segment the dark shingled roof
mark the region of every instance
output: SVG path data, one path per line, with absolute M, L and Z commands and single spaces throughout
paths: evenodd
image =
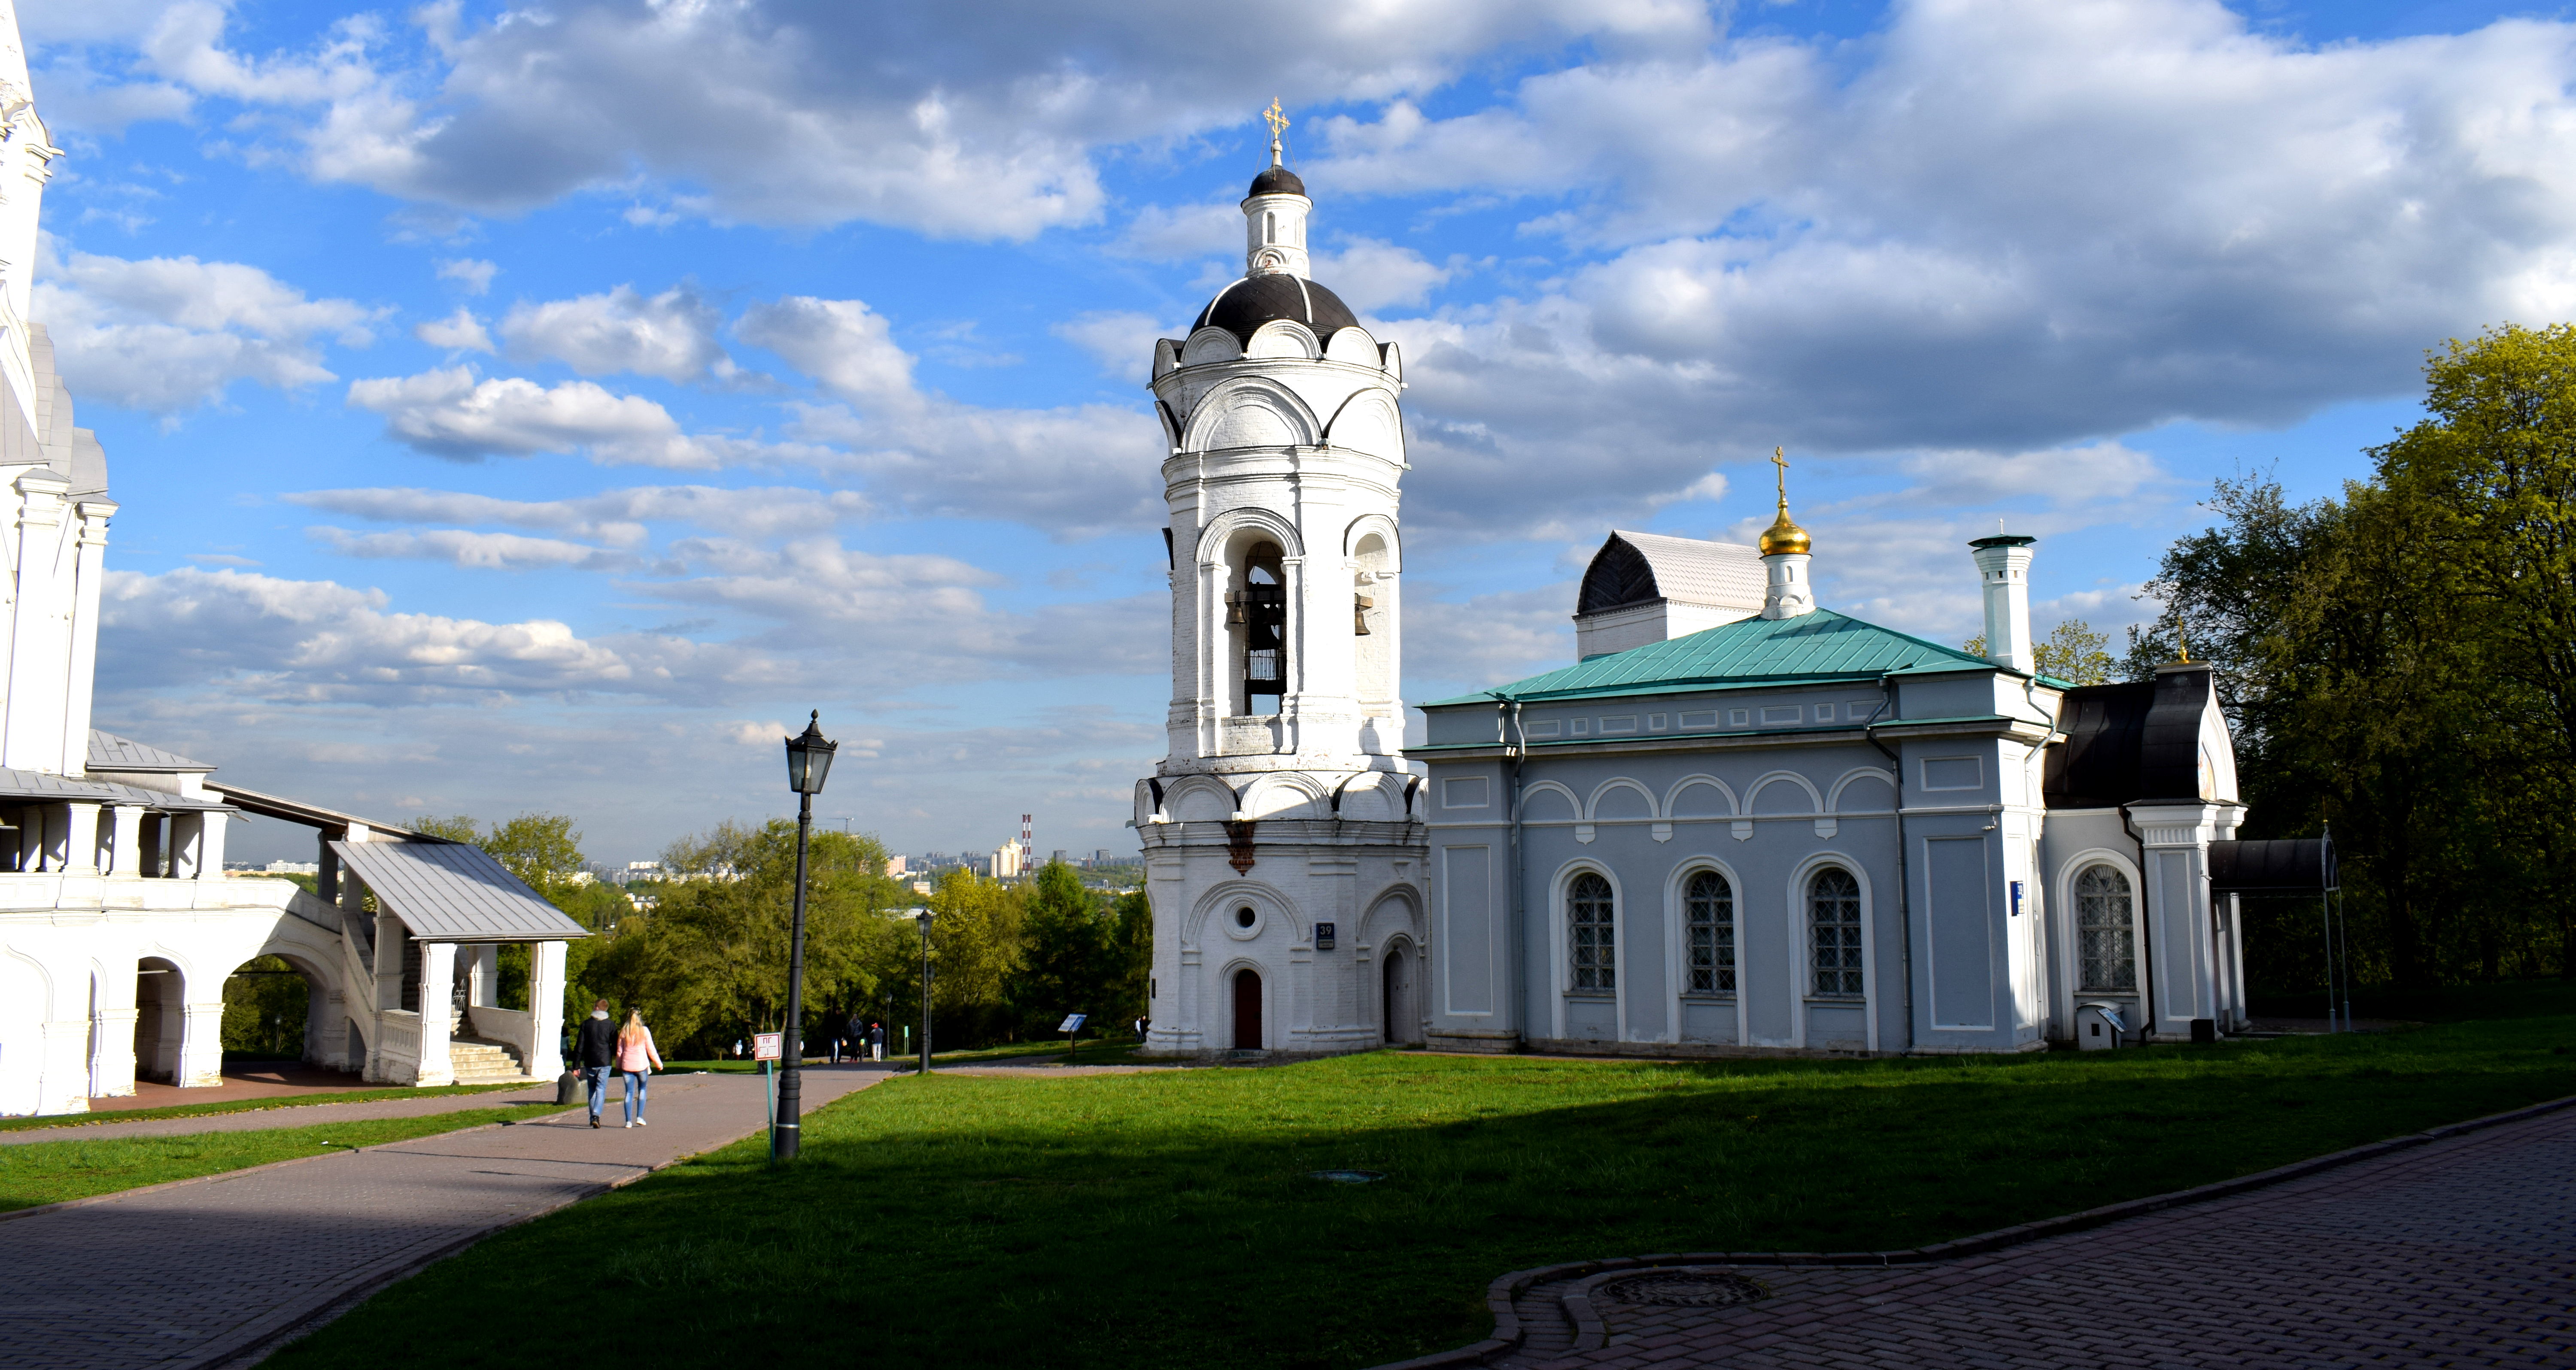
M 1306 195 L 1306 191 L 1301 179 L 1283 166 L 1274 165 L 1263 170 L 1252 182 L 1246 198 L 1276 194 Z
M 2048 749 L 2043 787 L 2045 805 L 2051 809 L 2108 808 L 2144 800 L 2197 798 L 2199 794 L 2199 747 L 2201 720 L 2215 685 L 2209 667 L 2195 663 L 2161 668 L 2154 681 L 2082 687 L 2067 691 L 2061 715 L 2067 740 Z
M 1252 336 L 1262 325 L 1285 318 L 1308 326 L 1320 340 L 1328 339 L 1339 328 L 1357 326 L 1357 320 L 1349 308 L 1325 287 L 1289 273 L 1273 272 L 1241 278 L 1222 289 L 1192 324 L 1193 331 L 1212 325 L 1225 328 L 1247 347 Z

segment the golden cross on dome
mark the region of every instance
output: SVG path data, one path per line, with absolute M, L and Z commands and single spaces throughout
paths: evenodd
M 1292 122 L 1284 113 L 1279 100 L 1275 97 L 1263 115 L 1272 132 L 1271 147 L 1275 165 L 1281 164 L 1283 135 Z
M 1783 447 L 1775 447 L 1773 462 L 1778 469 L 1777 475 L 1779 499 L 1782 507 L 1785 508 L 1785 474 L 1789 464 L 1786 460 Z

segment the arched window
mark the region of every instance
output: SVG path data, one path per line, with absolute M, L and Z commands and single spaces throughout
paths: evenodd
M 1853 875 L 1837 867 L 1825 867 L 1811 879 L 1808 892 L 1814 972 L 1814 993 L 1822 997 L 1856 997 L 1864 995 L 1864 956 L 1859 885 Z
M 2127 876 L 2113 866 L 2097 864 L 2083 870 L 2074 883 L 2082 989 L 2090 991 L 2133 991 L 2137 987 L 2132 889 Z
M 1578 875 L 1568 888 L 1567 903 L 1573 989 L 1609 991 L 1615 988 L 1614 900 L 1610 886 L 1602 876 L 1589 872 Z
M 1732 891 L 1724 877 L 1714 871 L 1704 870 L 1691 875 L 1684 892 L 1688 946 L 1689 992 L 1705 994 L 1733 994 L 1736 990 L 1736 956 Z
M 1263 243 L 1275 245 L 1278 241 L 1276 213 L 1266 212 L 1263 217 L 1264 225 Z

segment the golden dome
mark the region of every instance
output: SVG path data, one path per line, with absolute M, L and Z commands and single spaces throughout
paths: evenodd
M 1809 534 L 1791 519 L 1784 499 L 1782 500 L 1774 523 L 1759 536 L 1758 544 L 1760 553 L 1764 556 L 1783 554 L 1808 554 L 1811 547 Z

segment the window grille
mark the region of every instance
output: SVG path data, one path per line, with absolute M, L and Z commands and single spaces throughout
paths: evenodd
M 1818 996 L 1855 997 L 1864 995 L 1864 958 L 1859 887 L 1854 876 L 1838 867 L 1821 869 L 1810 882 L 1809 899 L 1814 971 L 1814 991 Z
M 1614 900 L 1610 886 L 1601 875 L 1586 873 L 1578 875 L 1568 889 L 1568 918 L 1571 941 L 1572 989 L 1611 991 L 1615 986 Z
M 1690 877 L 1685 892 L 1690 984 L 1692 993 L 1734 993 L 1736 989 L 1736 957 L 1732 892 L 1724 878 L 1715 871 L 1701 871 Z
M 2079 874 L 2075 887 L 2082 989 L 2090 991 L 2134 991 L 2137 985 L 2134 949 L 2134 907 L 2130 882 L 2124 873 L 2108 865 L 2092 865 Z

